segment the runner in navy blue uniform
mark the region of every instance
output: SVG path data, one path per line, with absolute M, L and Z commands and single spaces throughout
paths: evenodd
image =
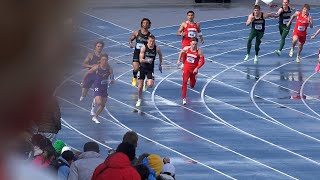
M 158 67 L 160 72 L 162 73 L 162 53 L 160 48 L 155 45 L 155 38 L 152 34 L 148 37 L 148 41 L 146 45 L 141 48 L 139 58 L 140 56 L 140 65 L 138 75 L 138 99 L 136 103 L 137 108 L 141 105 L 142 97 L 142 89 L 146 90 L 146 87 L 152 88 L 154 84 L 154 65 L 157 53 L 159 56 L 159 65 Z M 146 82 L 145 78 L 147 78 Z
M 150 33 L 149 29 L 151 26 L 151 21 L 147 18 L 143 18 L 141 21 L 141 29 L 133 33 L 129 40 L 129 44 L 130 48 L 134 48 L 133 57 L 133 71 L 132 86 L 136 86 L 137 76 L 137 75 L 139 68 L 139 59 L 140 49 L 147 43 L 148 37 L 151 33 Z M 136 40 L 136 42 L 135 47 L 132 42 L 134 40 Z

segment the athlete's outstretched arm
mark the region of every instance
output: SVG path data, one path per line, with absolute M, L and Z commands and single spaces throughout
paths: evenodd
M 183 22 L 180 26 L 177 32 L 177 36 L 184 36 L 184 32 L 183 31 L 185 27 L 185 23 Z
M 180 63 L 181 58 L 183 53 L 185 53 L 189 47 L 190 46 L 187 46 L 185 47 L 179 52 L 177 64 L 179 65 Z
M 89 70 L 88 70 L 84 76 L 81 84 L 83 84 L 84 83 L 86 78 L 87 78 L 89 74 L 93 74 L 98 70 L 98 66 L 100 65 L 95 65 Z
M 315 34 L 311 36 L 311 39 L 313 39 L 320 33 L 320 29 L 318 29 Z
M 86 68 L 91 68 L 95 65 L 90 65 L 89 63 L 92 58 L 93 58 L 93 54 L 91 53 L 89 53 L 85 59 L 83 63 L 83 67 Z
M 290 26 L 294 18 L 298 16 L 300 13 L 299 11 L 296 11 L 291 17 L 288 23 L 287 22 L 287 26 Z
M 129 44 L 130 48 L 133 48 L 134 47 L 132 43 L 133 40 L 135 40 L 138 34 L 138 31 L 134 31 L 134 32 L 130 38 L 129 39 Z

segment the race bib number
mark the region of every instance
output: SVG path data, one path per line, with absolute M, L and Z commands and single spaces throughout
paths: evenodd
M 196 37 L 197 33 L 194 31 L 188 31 L 188 37 L 191 38 Z
M 146 58 L 146 59 L 149 64 L 153 63 L 153 59 L 151 58 Z
M 136 43 L 136 49 L 141 49 L 142 45 L 143 46 L 145 45 L 142 43 Z
M 108 84 L 108 80 L 102 80 L 101 83 L 101 85 L 105 85 Z
M 283 24 L 287 24 L 289 21 L 289 19 L 283 19 Z
M 196 58 L 191 57 L 187 57 L 187 62 L 192 63 L 194 63 L 195 59 Z
M 305 26 L 298 26 L 298 30 L 301 31 L 305 31 Z
M 262 30 L 262 25 L 260 24 L 256 24 L 255 27 L 256 30 Z

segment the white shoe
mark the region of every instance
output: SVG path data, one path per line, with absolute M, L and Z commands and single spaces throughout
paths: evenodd
M 299 63 L 300 63 L 300 56 L 297 56 L 296 58 L 296 62 Z
M 258 62 L 258 57 L 259 56 L 255 55 L 254 60 L 254 64 L 257 64 Z
M 140 107 L 141 105 L 142 100 L 140 99 L 138 99 L 136 103 L 136 107 Z
M 281 56 L 281 51 L 280 50 L 276 50 L 275 53 L 279 56 Z
M 249 58 L 249 54 L 247 54 L 244 59 L 244 61 L 247 61 Z
M 84 98 L 82 95 L 79 100 L 82 101 Z
M 291 47 L 289 54 L 289 57 L 293 57 L 294 51 Z
M 186 105 L 186 98 L 183 98 L 182 104 L 185 105 Z
M 92 121 L 94 121 L 96 123 L 100 123 L 98 119 L 96 118 L 98 117 L 93 116 Z
M 147 80 L 144 80 L 143 87 L 143 91 L 146 91 L 147 89 Z

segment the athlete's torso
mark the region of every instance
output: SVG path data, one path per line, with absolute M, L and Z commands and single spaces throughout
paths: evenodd
M 153 72 L 154 66 L 154 60 L 155 62 L 157 52 L 156 49 L 157 48 L 156 45 L 152 48 L 154 49 L 150 49 L 147 44 L 146 46 L 145 44 L 145 52 L 144 59 L 149 60 L 151 60 L 151 63 L 141 63 L 140 66 L 147 70 L 151 71 L 152 70 Z
M 252 23 L 252 29 L 254 29 L 258 31 L 263 32 L 265 31 L 265 19 L 263 17 L 263 13 L 260 14 L 262 15 L 258 18 L 257 19 L 254 15 L 253 13 L 254 18 L 255 17 L 254 19 Z
M 150 32 L 149 32 L 146 34 L 142 34 L 141 29 L 140 31 L 139 29 L 138 34 L 136 38 L 136 42 L 135 51 L 140 51 L 141 47 L 143 47 L 147 42 L 148 38 L 150 34 Z
M 303 17 L 302 14 L 302 13 L 301 11 L 296 20 L 296 24 L 294 30 L 294 32 L 300 35 L 306 35 L 306 32 L 309 25 L 309 16 L 307 15 Z

